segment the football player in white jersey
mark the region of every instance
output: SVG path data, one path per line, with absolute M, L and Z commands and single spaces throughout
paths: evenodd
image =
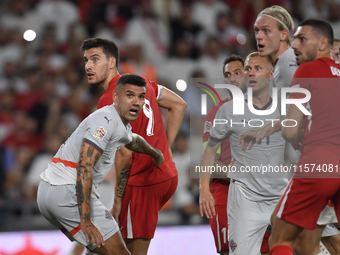
M 116 151 L 123 146 L 135 152 L 148 154 L 154 158 L 155 164 L 157 168 L 164 160 L 163 154 L 158 150 L 152 147 L 140 136 L 132 133 L 129 122 L 137 119 L 145 101 L 146 85 L 145 80 L 137 75 L 128 74 L 121 77 L 117 82 L 116 89 L 113 93 L 114 104 L 102 108 L 89 115 L 78 127 L 60 148 L 46 170 L 41 175 L 41 181 L 38 190 L 37 200 L 39 209 L 46 219 L 59 229 L 72 241 L 76 241 L 92 251 L 86 253 L 125 255 L 130 254 L 121 236 L 117 223 L 106 207 L 100 202 L 97 188 L 111 169 L 115 156 Z
M 233 160 L 228 176 L 231 180 L 228 198 L 228 225 L 229 253 L 233 255 L 259 255 L 264 234 L 270 222 L 270 216 L 283 192 L 288 182 L 286 175 L 283 171 L 273 172 L 265 172 L 263 167 L 274 167 L 282 169 L 285 141 L 280 133 L 275 133 L 268 138 L 263 140 L 260 144 L 255 144 L 253 150 L 242 150 L 239 141 L 239 135 L 247 130 L 254 129 L 254 126 L 269 119 L 277 119 L 280 113 L 277 109 L 266 115 L 259 115 L 254 113 L 248 107 L 248 101 L 252 100 L 252 107 L 255 112 L 267 112 L 272 109 L 273 101 L 270 94 L 270 81 L 273 77 L 273 65 L 267 57 L 263 57 L 257 52 L 249 55 L 245 61 L 245 76 L 249 92 L 250 87 L 252 92 L 245 99 L 236 99 L 244 105 L 244 115 L 233 115 L 233 104 L 235 99 L 222 105 L 216 115 L 214 127 L 212 128 L 208 142 L 203 154 L 201 165 L 204 167 L 213 166 L 214 156 L 222 141 L 228 137 L 230 138 L 231 153 Z M 204 208 L 204 212 L 207 216 L 207 210 L 212 208 Z

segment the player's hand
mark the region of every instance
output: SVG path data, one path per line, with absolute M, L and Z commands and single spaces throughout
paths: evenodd
M 158 157 L 156 158 L 154 158 L 154 163 L 157 170 L 164 161 L 164 157 L 163 153 L 159 150 L 157 150 L 158 152 Z
M 89 243 L 91 239 L 93 244 L 94 245 L 98 247 L 101 247 L 101 245 L 105 245 L 104 242 L 104 240 L 100 232 L 94 225 L 90 220 L 82 220 L 80 226 L 81 224 L 81 228 L 85 235 L 86 239 L 88 243 Z
M 213 197 L 210 191 L 209 190 L 205 190 L 201 191 L 200 189 L 199 205 L 200 209 L 200 214 L 202 218 L 204 215 L 205 214 L 207 218 L 213 218 L 215 215 L 215 202 Z
M 255 129 L 253 130 L 249 130 L 242 133 L 239 137 L 239 141 L 241 145 L 241 149 L 243 150 L 247 150 L 247 148 L 250 150 L 256 142 L 256 138 L 259 132 L 259 129 Z
M 109 210 L 112 215 L 116 221 L 119 226 L 119 217 L 121 212 L 122 204 L 122 199 L 115 199 L 113 206 L 113 207 Z

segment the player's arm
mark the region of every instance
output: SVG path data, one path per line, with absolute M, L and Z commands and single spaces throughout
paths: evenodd
M 124 195 L 130 172 L 132 163 L 132 151 L 131 151 L 124 147 L 121 148 L 121 149 L 116 152 L 115 162 L 116 180 L 116 186 L 114 202 L 113 206 L 111 210 L 111 213 L 119 225 L 119 216 L 121 212 L 122 204 L 122 200 Z
M 200 172 L 200 186 L 199 184 L 200 199 L 199 203 L 200 207 L 200 213 L 203 218 L 204 215 L 205 214 L 207 218 L 212 218 L 215 214 L 215 203 L 214 199 L 211 194 L 209 189 L 210 179 L 210 173 L 207 171 L 203 172 Z M 214 165 L 215 157 L 217 151 L 221 144 L 221 142 L 215 142 L 209 139 L 205 148 L 203 154 L 201 162 L 201 166 L 205 169 L 209 167 Z
M 294 104 L 295 105 L 289 105 L 287 115 L 286 126 L 289 126 L 283 128 L 282 134 L 285 139 L 291 143 L 295 150 L 300 149 L 303 136 L 303 133 L 302 128 L 304 124 L 304 116 L 301 110 Z M 294 126 L 296 123 L 292 121 L 289 120 L 292 119 L 296 121 L 298 125 Z
M 93 243 L 99 247 L 105 243 L 101 234 L 91 221 L 91 197 L 93 178 L 92 168 L 97 163 L 101 156 L 101 153 L 96 149 L 87 143 L 82 142 L 80 153 L 79 161 L 76 168 L 77 172 L 76 191 L 78 206 L 80 217 L 80 222 L 81 228 L 85 235 L 88 243 L 91 239 Z
M 163 163 L 164 159 L 163 153 L 159 150 L 153 147 L 149 144 L 146 142 L 144 138 L 137 134 L 133 133 L 132 136 L 132 142 L 129 143 L 125 145 L 125 147 L 134 152 L 146 154 L 154 158 L 154 163 L 157 169 L 162 163 Z
M 239 137 L 239 141 L 241 145 L 242 150 L 246 150 L 248 147 L 249 151 L 255 143 L 259 144 L 261 140 L 271 135 L 272 134 L 281 130 L 281 120 L 279 119 L 277 120 L 272 122 L 260 128 L 246 131 L 242 133 Z
M 168 89 L 164 87 L 163 86 L 162 93 L 159 98 L 158 101 L 158 105 L 162 107 L 163 108 L 168 109 L 167 122 L 166 131 L 166 135 L 168 143 L 168 146 L 171 147 L 176 137 L 181 125 L 184 115 L 187 104 L 184 100 L 175 93 Z
M 221 147 L 223 146 L 220 146 L 217 151 L 215 155 L 214 165 L 216 166 L 220 166 L 221 168 L 226 167 L 228 166 L 225 164 L 221 161 L 220 162 L 221 154 Z M 223 178 L 228 179 L 227 174 L 228 173 L 220 172 L 222 173 L 218 172 L 216 172 L 215 171 L 214 176 L 218 178 Z M 203 143 L 203 148 L 205 148 L 207 143 L 207 141 Z

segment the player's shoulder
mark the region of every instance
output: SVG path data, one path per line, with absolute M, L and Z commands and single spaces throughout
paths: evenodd
M 140 76 L 145 80 L 146 84 L 147 94 L 150 94 L 147 92 L 150 92 L 150 90 L 154 92 L 157 92 L 158 88 L 158 84 L 154 81 L 152 81 L 143 76 Z M 151 93 L 150 96 L 151 94 L 153 95 L 156 93 Z M 156 96 L 155 97 L 156 99 Z
M 220 101 L 222 102 L 212 107 L 209 111 L 207 115 L 207 119 L 209 117 L 214 117 L 221 106 L 225 103 L 229 101 L 228 97 L 227 99 Z
M 117 122 L 117 119 L 120 118 L 118 113 L 113 104 L 102 107 L 89 115 L 86 119 L 88 119 L 88 121 L 99 123 L 102 122 L 107 122 L 108 124 L 112 124 L 109 122 L 114 121 L 112 122 Z
M 302 62 L 299 66 L 299 68 L 318 68 L 328 66 L 332 64 L 335 64 L 335 61 L 330 58 L 320 58 L 312 61 L 304 62 Z
M 335 61 L 330 58 L 320 58 L 313 61 L 301 63 L 298 69 L 300 74 L 304 72 L 307 74 L 308 72 L 308 77 L 305 78 L 320 78 L 331 77 L 329 76 L 334 75 L 338 76 L 338 71 L 340 76 L 340 64 L 335 62 Z
M 230 113 L 231 111 L 232 113 L 233 105 L 233 99 L 229 99 L 223 103 L 218 109 L 218 111 L 222 112 L 226 114 Z

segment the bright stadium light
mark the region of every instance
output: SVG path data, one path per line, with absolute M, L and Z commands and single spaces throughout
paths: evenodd
M 245 45 L 246 43 L 246 39 L 245 35 L 241 34 L 237 34 L 237 37 L 236 38 L 238 43 L 242 45 Z
M 187 84 L 184 80 L 180 79 L 178 81 L 177 79 L 176 86 L 179 91 L 185 91 L 187 87 Z
M 23 35 L 23 38 L 27 41 L 33 41 L 36 37 L 36 32 L 32 30 L 26 30 Z

